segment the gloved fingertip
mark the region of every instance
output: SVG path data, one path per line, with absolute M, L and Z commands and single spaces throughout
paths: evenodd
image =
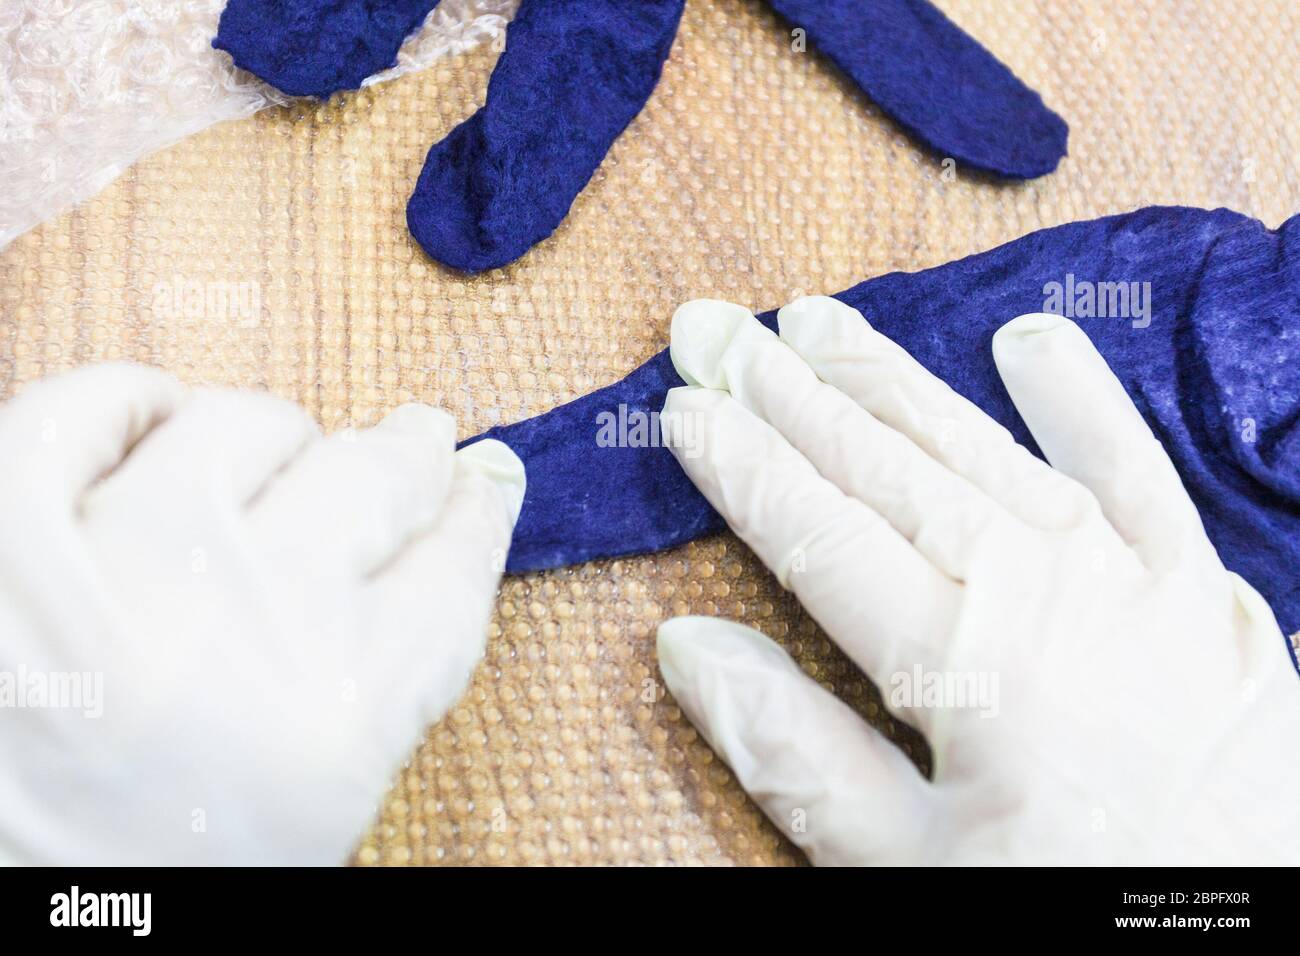
M 786 651 L 758 631 L 736 622 L 705 616 L 682 616 L 662 623 L 657 632 L 657 651 L 661 675 L 676 702 L 706 739 L 737 774 L 743 785 L 752 779 L 764 760 L 762 756 L 788 745 L 789 724 L 781 715 L 788 713 L 793 695 L 805 690 L 809 681 Z
M 663 621 L 658 627 L 656 637 L 656 650 L 661 663 L 667 658 L 675 660 L 679 650 L 689 643 L 692 634 L 700 621 L 706 619 L 699 615 L 683 615 Z
M 668 414 L 704 411 L 726 397 L 726 393 L 721 390 L 694 385 L 686 385 L 670 388 L 666 394 L 662 412 Z
M 738 305 L 713 299 L 697 299 L 685 303 L 676 310 L 671 322 L 670 358 L 677 373 L 690 385 L 699 385 L 715 389 L 727 389 L 727 380 L 722 365 L 723 356 L 732 340 L 750 322 L 758 324 L 750 310 Z
M 701 615 L 688 615 L 672 618 L 662 623 L 657 630 L 656 648 L 661 670 L 671 690 L 679 697 L 679 691 L 692 685 L 705 669 L 726 669 L 729 665 L 753 663 L 757 658 L 779 663 L 789 661 L 788 655 L 780 646 L 759 631 L 742 624 L 724 619 Z
M 393 432 L 415 436 L 427 436 L 436 441 L 450 445 L 455 441 L 456 427 L 454 418 L 444 410 L 425 404 L 412 402 L 404 404 L 392 410 L 374 427 L 385 432 Z
M 693 646 L 694 638 L 707 619 L 700 616 L 681 616 L 664 621 L 657 629 L 656 642 L 656 652 L 660 669 L 669 690 L 688 711 L 693 710 L 691 694 L 699 672 L 699 658 Z
M 79 367 L 30 382 L 18 390 L 18 397 L 29 394 L 39 396 L 59 394 L 93 397 L 102 405 L 106 396 L 122 396 L 137 397 L 142 405 L 174 407 L 192 391 L 171 373 L 161 368 L 127 362 L 104 362 Z
M 798 351 L 802 351 L 801 347 L 814 343 L 834 342 L 847 334 L 860 333 L 863 326 L 870 326 L 860 311 L 830 296 L 804 296 L 779 309 L 777 317 L 779 337 Z
M 458 463 L 475 468 L 493 483 L 502 497 L 512 528 L 518 521 L 527 487 L 526 471 L 523 462 L 509 446 L 497 439 L 485 439 L 463 447 L 456 454 Z
M 1067 336 L 1070 329 L 1081 332 L 1072 320 L 1057 314 L 1040 312 L 1020 315 L 1000 327 L 993 335 L 992 344 L 994 355 L 1005 354 L 1039 348 L 1046 344 L 1042 337 L 1063 330 Z

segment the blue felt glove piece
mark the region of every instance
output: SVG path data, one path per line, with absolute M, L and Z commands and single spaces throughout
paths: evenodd
M 514 261 L 555 230 L 620 133 L 639 112 L 656 85 L 675 36 L 685 0 L 524 0 L 508 31 L 507 45 L 490 80 L 485 105 L 431 149 L 406 211 L 409 228 L 422 247 L 437 261 L 471 273 L 498 267 Z
M 554 231 L 613 143 L 652 93 L 680 21 L 684 0 L 522 0 L 489 87 L 484 107 L 431 149 L 408 206 L 408 224 L 415 238 L 435 260 L 472 273 L 509 264 Z M 1035 177 L 1053 170 L 1066 149 L 1067 125 L 999 62 L 925 0 L 770 0 L 771 4 L 907 130 L 936 151 L 972 167 L 1011 177 Z M 428 0 L 229 0 L 214 45 L 233 54 L 235 62 L 288 93 L 321 96 L 359 85 L 366 75 L 391 65 L 404 35 L 420 24 L 434 4 Z
M 867 281 L 839 295 L 916 359 L 1011 430 L 1019 442 L 1038 452 L 999 380 L 990 351 L 993 332 L 1016 315 L 1043 310 L 1072 316 L 1093 340 L 1171 456 L 1226 566 L 1244 577 L 1267 598 L 1288 634 L 1300 625 L 1300 215 L 1273 231 L 1232 211 L 1156 207 L 1036 232 L 987 252 L 918 273 L 893 273 Z M 620 382 L 535 418 L 484 433 L 508 443 L 526 464 L 529 485 L 508 560 L 509 570 L 526 571 L 672 547 L 723 527 L 723 522 L 691 485 L 669 450 L 659 446 L 601 447 L 611 421 L 624 445 L 656 433 L 645 422 L 661 409 L 667 389 L 682 384 L 664 351 Z M 1127 316 L 1097 317 L 1100 300 L 1113 312 L 1119 288 L 1101 283 L 1126 283 Z M 775 329 L 774 311 L 759 318 Z
M 925 0 L 771 0 L 770 5 L 794 27 L 804 29 L 811 47 L 823 53 L 854 81 L 882 110 L 940 156 L 1007 177 L 1032 178 L 1052 172 L 1066 153 L 1068 125 L 1000 62 Z
M 397 53 L 405 37 L 421 24 L 440 0 L 230 0 L 222 13 L 213 47 L 230 52 L 235 64 L 290 95 L 326 98 L 338 90 L 358 88 L 367 77 L 395 65 Z

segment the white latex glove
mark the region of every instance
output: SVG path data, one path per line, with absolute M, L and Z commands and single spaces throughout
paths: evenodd
M 0 707 L 0 849 L 19 861 L 88 864 L 186 863 L 319 864 L 344 862 L 397 767 L 427 726 L 456 700 L 484 649 L 486 625 L 525 485 L 522 463 L 500 442 L 484 442 L 455 453 L 453 419 L 427 406 L 404 405 L 371 429 L 324 437 L 302 408 L 267 394 L 186 388 L 161 370 L 106 364 L 33 384 L 0 410 L 0 672 L 23 697 Z M 73 672 L 83 677 L 60 707 L 33 706 L 36 683 Z
M 850 657 L 879 684 L 887 705 L 926 734 L 934 755 L 933 783 L 924 779 L 903 754 L 799 669 L 781 648 L 746 627 L 705 617 L 665 622 L 657 639 L 662 672 L 677 701 L 775 823 L 818 864 L 1300 862 L 1300 686 L 1277 622 L 1261 597 L 1221 564 L 1169 459 L 1081 329 L 1056 315 L 1022 315 L 995 334 L 992 348 L 1003 382 L 1053 469 L 1016 444 L 1007 432 L 868 325 L 858 312 L 832 299 L 813 297 L 780 310 L 778 338 L 742 308 L 707 300 L 684 305 L 672 322 L 672 358 L 690 386 L 671 391 L 663 412 L 682 425 L 676 457 L 709 501 Z M 952 693 L 926 697 L 946 679 Z M 962 708 L 955 680 L 971 691 Z

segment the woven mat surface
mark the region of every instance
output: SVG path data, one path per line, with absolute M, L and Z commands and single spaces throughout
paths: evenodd
M 96 360 L 128 359 L 164 366 L 188 381 L 268 389 L 306 405 L 328 430 L 371 423 L 400 402 L 419 400 L 451 409 L 465 437 L 496 423 L 530 416 L 617 379 L 667 344 L 668 319 L 679 302 L 707 294 L 765 310 L 802 293 L 830 293 L 882 271 L 930 266 L 1063 222 L 1163 203 L 1232 207 L 1275 226 L 1300 208 L 1300 8 L 1291 0 L 1192 2 L 944 0 L 939 5 L 1036 89 L 1071 124 L 1070 155 L 1048 179 L 1007 186 L 958 170 L 954 180 L 813 52 L 794 52 L 788 28 L 758 0 L 689 0 L 680 34 L 650 105 L 621 138 L 556 235 L 511 268 L 469 280 L 431 263 L 407 235 L 403 209 L 427 148 L 480 105 L 496 54 L 489 46 L 438 62 L 429 70 L 322 104 L 272 110 L 209 130 L 141 163 L 88 204 L 24 236 L 0 254 L 0 398 L 38 376 Z M 724 534 L 663 554 L 506 579 L 491 626 L 487 655 L 464 699 L 417 742 L 354 853 L 358 864 L 521 863 L 801 863 L 802 857 L 761 815 L 663 691 L 652 649 L 656 624 L 677 613 L 721 614 L 750 623 L 782 642 L 809 671 L 926 763 L 925 745 L 885 715 L 876 692 L 735 538 Z M 258 313 L 192 316 L 171 306 L 173 291 L 197 283 L 255 283 Z

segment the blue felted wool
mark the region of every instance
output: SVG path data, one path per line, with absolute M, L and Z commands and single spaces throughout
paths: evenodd
M 235 63 L 289 95 L 327 97 L 338 90 L 358 88 L 368 76 L 393 66 L 402 41 L 424 20 L 439 0 L 230 0 L 222 13 L 213 46 L 230 53 Z
M 926 0 L 768 0 L 772 7 L 793 26 L 805 30 L 808 41 L 847 74 L 882 110 L 939 155 L 1005 177 L 1032 178 L 1052 172 L 1066 152 L 1068 125 L 1000 62 Z
M 524 0 L 508 30 L 506 47 L 491 77 L 484 106 L 431 149 L 406 211 L 411 234 L 435 260 L 470 273 L 507 265 L 554 231 L 615 140 L 639 112 L 656 85 L 675 36 L 685 0 Z
M 411 233 L 433 259 L 471 273 L 509 264 L 553 232 L 612 144 L 652 93 L 681 17 L 681 0 L 525 0 L 509 30 L 507 47 L 491 79 L 485 107 L 430 151 L 406 213 Z M 798 27 L 888 113 L 925 143 L 961 162 L 1006 176 L 1032 177 L 1052 171 L 1066 150 L 1067 126 L 990 54 L 924 0 L 770 0 L 779 12 Z
M 653 91 L 680 21 L 684 0 L 522 0 L 481 110 L 430 150 L 406 212 L 413 236 L 435 260 L 470 273 L 509 264 L 554 231 L 613 143 Z M 972 167 L 1011 177 L 1033 177 L 1052 171 L 1066 150 L 1067 125 L 999 62 L 925 0 L 770 0 L 773 6 L 909 132 L 937 152 Z M 228 0 L 214 45 L 231 53 L 236 63 L 290 94 L 325 97 L 393 64 L 403 37 L 421 23 L 437 0 Z
M 1275 231 L 1229 210 L 1153 207 L 1126 214 L 1045 229 L 984 253 L 914 274 L 893 273 L 864 282 L 837 296 L 1011 431 L 1019 441 L 1040 455 L 999 380 L 991 355 L 991 335 L 1003 324 L 1023 312 L 1056 311 L 1073 317 L 1097 345 L 1171 456 L 1225 565 L 1245 578 L 1269 601 L 1287 634 L 1300 629 L 1300 215 Z M 664 351 L 620 382 L 534 418 L 487 431 L 516 450 L 527 468 L 528 487 L 507 564 L 511 571 L 526 571 L 672 547 L 725 526 L 644 421 L 661 409 L 667 390 L 682 383 Z M 1098 317 L 1099 304 L 1112 296 L 1100 283 L 1130 283 L 1128 316 Z M 775 330 L 775 311 L 759 317 Z

